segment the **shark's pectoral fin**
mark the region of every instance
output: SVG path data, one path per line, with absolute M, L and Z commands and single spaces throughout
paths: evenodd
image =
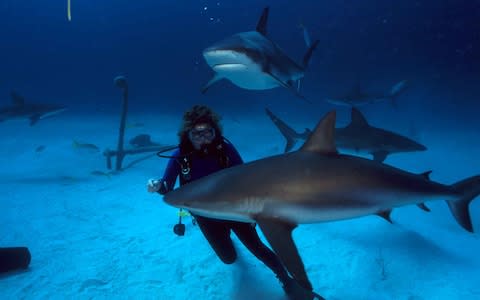
M 29 117 L 30 122 L 29 125 L 32 126 L 36 124 L 40 119 L 40 115 L 36 114 Z
M 312 286 L 307 276 L 304 265 L 292 237 L 292 231 L 297 225 L 292 223 L 272 218 L 259 217 L 255 219 L 272 248 L 293 278 L 306 289 L 312 290 Z
M 202 94 L 205 94 L 208 89 L 216 82 L 224 78 L 223 77 L 217 73 L 215 73 L 213 77 L 203 86 L 201 90 Z
M 390 152 L 384 151 L 377 151 L 372 153 L 373 156 L 373 160 L 377 162 L 383 162 L 386 158 L 389 153 Z
M 393 224 L 393 222 L 391 218 L 392 209 L 387 209 L 389 210 L 383 210 L 376 213 L 377 216 L 379 216 L 384 219 L 388 222 L 392 224 Z
M 306 96 L 301 95 L 297 89 L 294 85 L 293 82 L 288 82 L 288 83 L 283 81 L 272 73 L 267 67 L 264 71 L 264 73 L 271 77 L 281 86 L 289 90 L 296 96 L 309 103 L 313 103 L 304 97 Z

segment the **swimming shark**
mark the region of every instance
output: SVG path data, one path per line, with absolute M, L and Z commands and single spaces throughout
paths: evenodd
M 467 178 L 451 185 L 447 185 L 430 180 L 427 176 L 410 172 L 368 159 L 338 153 L 335 142 L 335 131 L 336 111 L 331 111 L 321 119 L 309 137 L 299 150 L 264 158 L 228 168 L 186 184 L 166 194 L 163 199 L 169 205 L 187 210 L 196 215 L 212 218 L 256 223 L 273 249 L 292 276 L 305 288 L 311 287 L 304 265 L 292 236 L 292 231 L 300 224 L 338 221 L 366 216 L 398 207 L 420 203 L 424 201 L 446 200 L 451 212 L 458 224 L 468 232 L 474 232 L 468 207 L 471 201 L 480 194 L 480 175 Z
M 426 151 L 426 147 L 406 137 L 393 132 L 378 128 L 369 125 L 363 114 L 357 108 L 351 108 L 351 120 L 350 124 L 343 128 L 335 128 L 335 142 L 337 148 L 348 150 L 353 150 L 358 153 L 367 153 L 372 155 L 374 161 L 383 162 L 389 154 L 396 153 L 416 151 Z M 268 109 L 266 108 L 266 113 L 287 141 L 284 152 L 291 151 L 297 142 L 301 140 L 305 141 L 309 138 L 312 132 L 307 127 L 302 133 L 298 133 Z M 376 214 L 393 224 L 391 217 L 392 210 L 387 210 Z M 416 205 L 425 212 L 430 212 L 430 208 L 424 203 L 420 203 Z M 431 172 L 429 171 L 423 174 L 428 178 Z
M 383 162 L 388 155 L 395 153 L 422 151 L 427 150 L 427 147 L 405 136 L 383 129 L 375 127 L 370 125 L 362 113 L 356 108 L 351 108 L 351 122 L 345 127 L 335 129 L 337 149 L 352 150 L 360 154 L 372 154 L 374 161 Z M 284 151 L 287 152 L 291 150 L 299 140 L 307 140 L 311 134 L 311 130 L 307 128 L 302 133 L 298 133 L 282 120 L 268 109 L 266 109 L 266 113 L 285 138 L 287 142 Z
M 58 105 L 52 104 L 30 103 L 25 102 L 24 98 L 16 92 L 11 93 L 12 104 L 0 108 L 0 122 L 15 119 L 29 119 L 31 126 L 35 125 L 38 121 L 58 114 L 66 110 L 66 107 Z
M 303 77 L 312 53 L 318 44 L 318 39 L 311 44 L 303 58 L 303 63 L 299 65 L 286 55 L 281 48 L 267 37 L 267 24 L 269 11 L 269 7 L 265 7 L 254 31 L 242 32 L 233 35 L 210 46 L 203 51 L 203 56 L 205 60 L 215 73 L 214 75 L 202 89 L 202 93 L 205 93 L 213 84 L 222 79 L 227 79 L 235 85 L 241 88 L 251 90 L 263 90 L 275 88 L 281 86 L 287 88 L 297 96 L 304 99 L 297 87 Z
M 327 98 L 326 101 L 333 104 L 338 105 L 355 107 L 373 103 L 387 100 L 391 100 L 393 105 L 396 106 L 396 99 L 406 88 L 407 81 L 404 80 L 397 83 L 392 87 L 388 93 L 369 93 L 361 89 L 358 84 L 354 86 L 351 90 L 344 95 L 339 97 Z

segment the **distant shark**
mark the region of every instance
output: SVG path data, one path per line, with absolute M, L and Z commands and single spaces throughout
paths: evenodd
M 269 7 L 265 7 L 259 20 L 255 31 L 241 32 L 220 41 L 207 48 L 203 51 L 203 55 L 208 65 L 212 68 L 215 73 L 213 77 L 202 89 L 203 94 L 216 82 L 222 79 L 226 79 L 241 88 L 251 90 L 263 90 L 275 88 L 281 86 L 286 88 L 293 92 L 298 97 L 304 98 L 299 92 L 300 79 L 304 77 L 304 73 L 306 69 L 311 56 L 318 44 L 318 40 L 313 42 L 308 49 L 304 57 L 301 65 L 297 64 L 282 51 L 279 46 L 267 38 L 267 24 L 269 11 Z
M 426 147 L 408 138 L 390 131 L 370 126 L 361 112 L 357 108 L 352 108 L 350 124 L 343 128 L 335 128 L 335 139 L 336 147 L 342 149 L 353 150 L 359 153 L 365 153 L 373 155 L 373 161 L 383 162 L 389 154 L 402 152 L 423 151 L 428 149 Z M 275 125 L 286 139 L 287 143 L 284 152 L 291 151 L 295 144 L 300 140 L 304 141 L 308 139 L 312 132 L 307 127 L 303 133 L 298 133 L 279 118 L 268 109 L 265 110 L 267 114 Z M 390 216 L 391 210 L 376 214 L 393 224 Z M 430 209 L 423 202 L 416 205 L 424 211 L 430 212 Z M 424 172 L 424 175 L 427 179 L 431 172 Z
M 0 122 L 15 119 L 29 119 L 31 126 L 35 125 L 38 121 L 55 115 L 60 113 L 66 110 L 66 107 L 58 105 L 49 104 L 33 103 L 28 103 L 24 101 L 24 98 L 17 93 L 12 91 L 11 95 L 12 101 L 12 105 L 6 106 L 0 108 Z
M 407 81 L 403 80 L 394 85 L 388 93 L 369 93 L 361 89 L 359 85 L 357 85 L 347 93 L 342 96 L 331 98 L 327 98 L 326 101 L 333 104 L 338 105 L 348 106 L 355 107 L 368 104 L 387 100 L 391 100 L 393 105 L 396 105 L 396 99 L 400 94 L 406 87 L 406 82 Z
M 412 173 L 381 163 L 359 157 L 339 154 L 335 144 L 335 129 L 336 113 L 332 111 L 319 122 L 311 135 L 299 150 L 254 161 L 225 169 L 182 186 L 166 194 L 163 199 L 167 204 L 188 210 L 193 214 L 213 218 L 246 222 L 255 222 L 262 231 L 272 248 L 292 276 L 306 289 L 312 288 L 291 233 L 299 224 L 325 222 L 349 219 L 370 215 L 397 207 L 419 203 L 425 201 L 446 200 L 452 214 L 459 225 L 469 232 L 473 232 L 469 209 L 470 202 L 480 194 L 480 175 L 468 178 L 452 185 L 446 185 L 432 181 L 426 176 Z
M 357 108 L 352 108 L 351 113 L 351 120 L 350 124 L 342 128 L 336 128 L 336 144 L 337 148 L 348 150 L 352 150 L 358 153 L 371 154 L 374 160 L 379 162 L 383 162 L 389 154 L 395 153 L 421 151 L 428 150 L 425 146 L 418 143 L 409 138 L 396 133 L 369 125 L 363 114 Z M 312 133 L 308 128 L 302 133 L 298 133 L 270 111 L 266 109 L 267 114 L 285 138 L 287 142 L 285 148 L 285 152 L 290 151 L 299 140 L 307 140 Z

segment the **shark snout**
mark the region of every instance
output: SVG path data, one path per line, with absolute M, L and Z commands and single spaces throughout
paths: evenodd
M 427 147 L 419 143 L 414 143 L 411 148 L 413 152 L 414 151 L 426 151 L 427 149 Z
M 212 47 L 213 48 L 208 48 L 203 51 L 203 54 L 204 58 L 209 66 L 213 67 L 218 65 L 233 64 L 238 63 L 238 56 L 234 51 L 225 49 L 220 49 Z
M 418 151 L 426 151 L 427 149 L 427 147 L 423 145 L 419 144 L 418 147 Z

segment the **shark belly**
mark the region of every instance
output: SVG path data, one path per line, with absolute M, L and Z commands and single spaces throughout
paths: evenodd
M 210 50 L 204 52 L 204 56 L 207 62 L 217 75 L 228 80 L 240 88 L 251 90 L 262 90 L 274 88 L 279 86 L 279 82 L 276 80 L 269 74 L 263 71 L 261 62 L 256 62 L 250 57 L 244 53 L 228 50 Z
M 243 222 L 248 223 L 255 222 L 251 215 L 239 212 L 214 211 L 210 210 L 194 209 L 189 209 L 190 213 L 204 217 L 208 218 L 226 220 L 232 221 Z
M 279 86 L 278 82 L 274 79 L 267 73 L 263 72 L 257 65 L 249 64 L 221 64 L 213 67 L 213 70 L 218 74 L 227 79 L 239 87 L 250 90 L 260 90 L 271 89 Z
M 446 200 L 454 200 L 458 198 L 458 195 L 446 193 L 431 194 L 417 193 L 412 191 L 378 188 L 349 190 L 349 186 L 345 186 L 344 188 L 328 192 L 322 192 L 315 195 L 311 195 L 306 199 L 297 199 L 295 202 L 287 199 L 279 199 L 273 202 L 267 201 L 264 206 L 264 210 L 259 214 L 274 218 L 280 218 L 298 224 L 303 224 L 336 221 L 361 217 L 375 214 L 379 212 L 398 207 L 420 203 L 425 201 Z

